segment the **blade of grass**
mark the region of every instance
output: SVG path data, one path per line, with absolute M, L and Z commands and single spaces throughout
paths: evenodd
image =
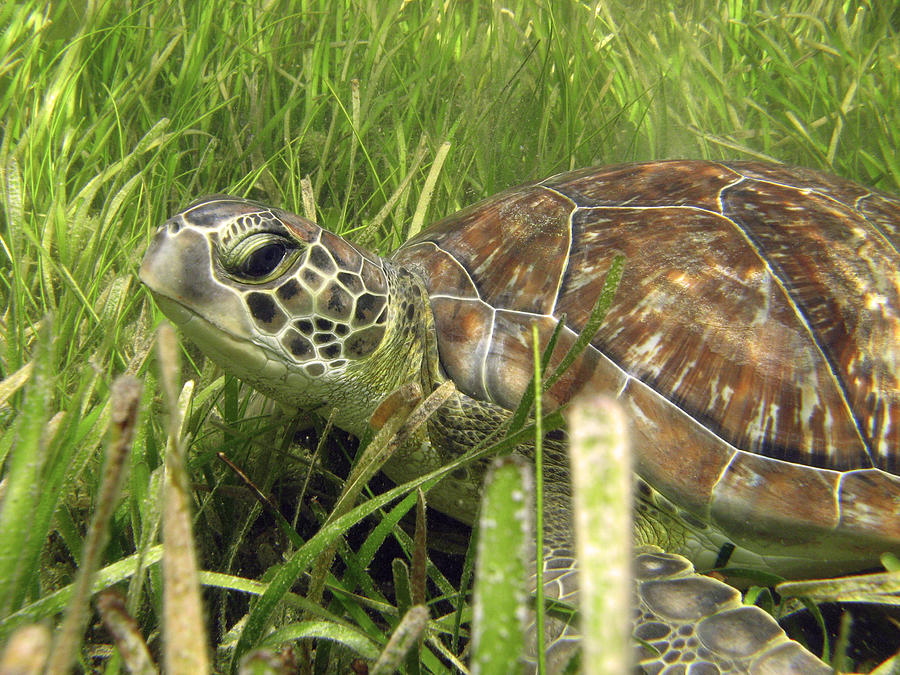
M 156 675 L 158 671 L 153 661 L 146 643 L 135 620 L 126 610 L 124 599 L 117 592 L 107 591 L 99 595 L 97 602 L 97 608 L 105 627 L 112 635 L 117 648 L 129 671 L 133 675 Z
M 535 511 L 535 567 L 538 579 L 535 590 L 535 609 L 537 664 L 539 675 L 543 675 L 547 668 L 545 647 L 546 623 L 543 585 L 540 572 L 545 569 L 544 556 L 544 499 L 543 460 L 543 435 L 542 375 L 538 325 L 535 322 L 532 326 L 532 341 L 534 364 L 534 374 L 533 378 L 535 421 L 534 431 Z
M 0 510 L 0 617 L 8 615 L 21 607 L 32 586 L 25 579 L 25 575 L 30 573 L 29 562 L 37 557 L 44 540 L 37 538 L 31 516 L 39 500 L 40 479 L 46 456 L 46 430 L 48 418 L 48 405 L 53 399 L 54 388 L 50 360 L 50 324 L 48 320 L 39 334 L 36 353 L 34 359 L 34 373 L 27 390 L 23 412 L 16 430 L 16 444 L 9 461 L 5 492 Z
M 429 616 L 428 609 L 422 605 L 414 605 L 404 616 L 391 636 L 389 641 L 373 666 L 370 675 L 387 675 L 398 671 L 407 654 L 423 637 L 426 629 Z
M 527 590 L 531 550 L 530 541 L 533 530 L 532 510 L 535 487 L 530 464 L 521 457 L 513 455 L 496 459 L 485 479 L 480 518 L 473 605 L 472 670 L 476 673 L 505 675 L 522 671 L 521 658 L 526 646 L 525 624 L 530 600 Z
M 582 666 L 586 675 L 613 675 L 631 671 L 632 634 L 632 460 L 627 441 L 627 423 L 622 407 L 612 399 L 589 394 L 576 400 L 568 411 L 573 504 L 579 579 L 579 602 L 581 609 L 581 630 L 584 636 Z
M 163 570 L 165 653 L 165 670 L 169 673 L 194 673 L 201 675 L 210 671 L 208 656 L 204 615 L 197 572 L 197 556 L 191 528 L 191 497 L 190 482 L 184 465 L 186 448 L 183 424 L 192 401 L 194 381 L 187 381 L 176 399 L 178 368 L 177 347 L 174 332 L 168 324 L 162 324 L 158 334 L 161 383 L 169 409 L 168 442 L 166 449 L 166 483 L 162 533 L 165 550 Z
M 65 675 L 70 669 L 87 620 L 88 600 L 96 571 L 100 564 L 100 557 L 108 540 L 108 527 L 115 508 L 127 458 L 131 448 L 141 391 L 140 385 L 134 377 L 122 376 L 113 385 L 111 396 L 111 436 L 107 451 L 106 464 L 102 472 L 103 480 L 84 549 L 84 556 L 79 567 L 71 601 L 49 657 L 46 672 L 50 675 Z

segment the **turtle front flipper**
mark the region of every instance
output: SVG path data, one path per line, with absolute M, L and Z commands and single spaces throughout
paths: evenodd
M 740 593 L 732 587 L 713 578 L 696 573 L 690 561 L 680 555 L 664 552 L 654 545 L 637 548 L 634 564 L 636 600 L 635 635 L 640 641 L 636 661 L 644 672 L 654 675 L 658 673 L 766 673 L 815 675 L 831 673 L 832 669 L 798 643 L 790 639 L 774 619 L 759 607 L 742 604 Z

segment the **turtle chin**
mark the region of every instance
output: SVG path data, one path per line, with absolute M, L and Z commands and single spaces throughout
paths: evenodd
M 322 405 L 320 401 L 308 400 L 311 387 L 311 379 L 301 371 L 289 368 L 283 357 L 249 339 L 233 335 L 219 326 L 175 300 L 154 293 L 154 298 L 162 311 L 181 331 L 185 337 L 198 346 L 203 353 L 227 372 L 269 397 L 292 408 L 314 409 Z

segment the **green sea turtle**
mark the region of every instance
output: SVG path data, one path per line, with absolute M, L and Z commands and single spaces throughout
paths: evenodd
M 216 362 L 260 391 L 304 409 L 331 412 L 338 426 L 360 436 L 379 403 L 398 386 L 414 380 L 428 393 L 449 377 L 459 390 L 428 422 L 424 436 L 391 459 L 384 470 L 393 481 L 406 481 L 456 457 L 508 419 L 532 377 L 531 324 L 546 342 L 560 318 L 565 322 L 555 356 L 564 354 L 584 325 L 615 254 L 626 255 L 625 271 L 613 304 L 592 344 L 547 394 L 547 406 L 561 406 L 586 387 L 617 396 L 628 416 L 637 474 L 636 539 L 664 550 L 642 550 L 636 559 L 637 635 L 660 651 L 638 650 L 645 672 L 831 672 L 757 608 L 739 608 L 738 593 L 718 581 L 695 574 L 683 554 L 699 567 L 710 567 L 725 549 L 735 565 L 767 569 L 789 577 L 830 574 L 876 566 L 883 551 L 900 552 L 900 203 L 898 199 L 819 172 L 751 162 L 667 161 L 578 170 L 505 191 L 435 224 L 382 259 L 298 216 L 244 199 L 216 195 L 193 204 L 160 227 L 144 259 L 140 274 L 165 313 Z M 565 450 L 552 438 L 547 477 L 547 564 L 542 576 L 548 595 L 569 598 L 576 592 Z M 481 468 L 448 477 L 429 493 L 430 505 L 470 523 L 478 505 Z M 569 631 L 554 646 L 561 655 L 572 647 Z

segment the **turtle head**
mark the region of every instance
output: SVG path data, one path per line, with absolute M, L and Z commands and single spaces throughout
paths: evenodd
M 398 273 L 385 262 L 299 216 L 237 197 L 215 196 L 196 202 L 161 225 L 145 255 L 139 276 L 150 289 L 164 313 L 209 356 L 228 371 L 270 396 L 300 408 L 313 409 L 328 405 L 358 405 L 359 400 L 378 395 L 372 389 L 391 387 L 394 383 L 379 383 L 380 374 L 391 370 L 378 362 L 399 360 L 394 343 L 409 341 L 401 339 L 409 303 L 392 303 Z

